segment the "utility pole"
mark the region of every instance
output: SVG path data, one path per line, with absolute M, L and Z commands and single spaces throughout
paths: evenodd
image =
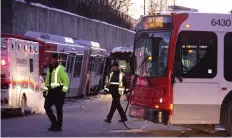
M 175 5 L 175 1 L 177 0 L 174 0 L 174 7 Z
M 144 16 L 146 13 L 146 7 L 145 6 L 146 0 L 144 0 Z

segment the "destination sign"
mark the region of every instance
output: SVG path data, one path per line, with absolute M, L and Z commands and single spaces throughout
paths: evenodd
M 135 26 L 134 31 L 144 30 L 151 29 L 172 29 L 172 17 L 170 16 L 147 16 L 140 18 L 140 19 Z

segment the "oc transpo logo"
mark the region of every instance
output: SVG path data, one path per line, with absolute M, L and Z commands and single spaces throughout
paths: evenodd
M 22 65 L 27 65 L 27 59 L 23 59 L 17 58 L 17 64 Z

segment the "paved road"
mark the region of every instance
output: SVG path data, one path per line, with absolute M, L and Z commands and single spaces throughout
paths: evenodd
M 1 135 L 4 137 L 15 137 L 13 136 L 21 137 L 25 137 L 29 136 L 34 137 L 40 136 L 47 137 L 62 137 L 95 136 L 122 136 L 120 137 L 127 136 L 139 137 L 144 136 L 221 136 L 229 136 L 222 130 L 215 132 L 217 133 L 209 134 L 199 133 L 188 131 L 183 134 L 182 133 L 185 129 L 173 126 L 166 126 L 159 124 L 155 124 L 145 121 L 141 121 L 129 118 L 127 125 L 133 130 L 124 130 L 125 128 L 123 124 L 118 122 L 120 118 L 118 112 L 116 112 L 111 124 L 104 123 L 104 120 L 109 110 L 110 106 L 111 99 L 110 95 L 99 95 L 85 100 L 81 99 L 67 102 L 64 107 L 64 117 L 63 132 L 48 132 L 47 129 L 50 126 L 49 121 L 46 115 L 42 114 L 31 115 L 23 117 L 12 117 L 2 118 L 1 123 Z M 123 105 L 126 105 L 126 101 L 122 100 Z

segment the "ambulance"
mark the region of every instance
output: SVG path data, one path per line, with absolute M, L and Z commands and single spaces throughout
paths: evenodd
M 30 111 L 34 112 L 38 108 L 35 100 L 35 96 L 42 95 L 41 90 L 41 86 L 43 86 L 43 83 L 40 77 L 39 72 L 39 43 L 31 41 L 20 39 L 13 35 L 1 34 L 1 111 L 7 111 L 12 110 L 16 111 L 22 115 L 25 115 L 26 111 Z

